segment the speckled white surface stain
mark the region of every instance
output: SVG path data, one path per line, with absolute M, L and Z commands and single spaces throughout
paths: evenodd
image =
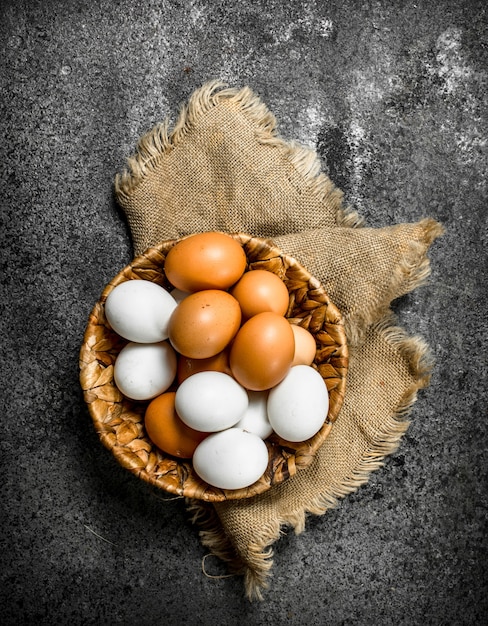
M 317 137 L 321 128 L 325 123 L 324 113 L 319 103 L 317 102 L 310 102 L 308 106 L 299 112 L 295 127 L 297 128 L 300 139 L 300 143 L 314 149 L 316 147 Z
M 351 115 L 347 135 L 348 144 L 351 150 L 351 181 L 350 198 L 356 207 L 360 208 L 363 204 L 362 199 L 361 187 L 365 170 L 371 161 L 371 149 L 365 129 L 369 127 L 369 116 L 375 113 L 382 104 L 388 89 L 388 74 L 385 70 L 384 79 L 379 80 L 377 71 L 372 68 L 368 70 L 356 70 L 352 73 L 351 86 L 347 95 L 347 99 Z M 388 57 L 385 53 L 384 63 L 389 64 Z
M 450 105 L 450 116 L 445 121 L 443 130 L 455 129 L 453 140 L 456 146 L 455 157 L 461 164 L 469 166 L 482 158 L 488 163 L 487 142 L 488 132 L 486 116 L 486 110 L 480 107 L 479 96 L 476 92 L 482 82 L 486 80 L 486 72 L 475 71 L 468 61 L 468 54 L 463 46 L 463 30 L 455 26 L 451 26 L 443 31 L 436 41 L 436 66 L 425 64 L 430 75 L 435 75 L 443 81 L 439 91 L 446 99 L 447 104 Z
M 323 18 L 318 21 L 317 29 L 320 36 L 324 38 L 329 38 L 332 34 L 334 26 L 332 21 L 328 18 Z
M 445 92 L 451 94 L 463 87 L 467 80 L 471 79 L 472 71 L 464 58 L 461 41 L 462 37 L 462 32 L 460 28 L 452 27 L 443 32 L 438 38 L 436 42 L 436 60 L 438 64 L 437 71 L 438 76 L 443 79 Z

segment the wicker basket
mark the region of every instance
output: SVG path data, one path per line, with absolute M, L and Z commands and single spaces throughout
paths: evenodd
M 243 234 L 231 234 L 245 250 L 250 269 L 266 269 L 278 275 L 286 283 L 290 296 L 287 318 L 307 329 L 316 337 L 317 351 L 313 365 L 321 374 L 328 388 L 330 401 L 328 416 L 321 430 L 311 439 L 302 443 L 291 443 L 282 440 L 273 434 L 266 442 L 269 453 L 269 463 L 265 474 L 254 484 L 246 488 L 234 490 L 222 490 L 209 485 L 201 480 L 194 471 L 190 460 L 177 459 L 164 454 L 149 439 L 144 428 L 144 414 L 148 402 L 129 400 L 120 393 L 113 381 L 113 366 L 118 353 L 127 342 L 112 331 L 105 318 L 104 303 L 108 295 L 117 284 L 132 279 L 145 279 L 171 289 L 164 273 L 165 256 L 176 240 L 162 242 L 136 258 L 107 285 L 90 315 L 80 353 L 80 381 L 89 411 L 101 440 L 123 466 L 144 480 L 173 494 L 209 501 L 246 498 L 263 492 L 293 475 L 298 469 L 306 467 L 329 434 L 343 403 L 348 365 L 348 350 L 341 315 L 318 281 L 293 258 L 285 254 L 266 239 Z

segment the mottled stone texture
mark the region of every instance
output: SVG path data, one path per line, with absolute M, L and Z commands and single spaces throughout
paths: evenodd
M 485 2 L 464 0 L 288 1 L 119 0 L 2 0 L 0 14 L 1 150 L 1 379 L 0 492 L 2 501 L 0 619 L 3 625 L 92 624 L 243 624 L 281 624 L 470 625 L 482 623 L 487 611 L 487 348 L 486 319 L 488 22 Z M 88 314 L 104 285 L 132 256 L 129 230 L 113 198 L 113 180 L 141 134 L 168 115 L 174 118 L 180 103 L 211 77 L 254 88 L 276 115 L 282 135 L 317 149 L 324 166 L 355 208 L 375 227 L 432 216 L 444 224 L 447 234 L 432 246 L 432 281 L 394 305 L 403 325 L 429 342 L 437 362 L 430 388 L 420 393 L 412 415 L 412 424 L 399 449 L 369 483 L 323 517 L 310 518 L 304 535 L 285 535 L 275 546 L 274 576 L 263 603 L 247 603 L 240 578 L 209 579 L 201 571 L 204 552 L 179 500 L 168 499 L 123 470 L 97 440 L 78 385 L 78 351 Z M 204 565 L 213 575 L 226 572 L 212 557 Z

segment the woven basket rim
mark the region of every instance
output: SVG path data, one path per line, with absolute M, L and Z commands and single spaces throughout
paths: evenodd
M 254 484 L 243 489 L 227 490 L 216 488 L 202 481 L 194 472 L 190 461 L 171 457 L 154 446 L 145 433 L 143 423 L 144 408 L 149 403 L 130 400 L 120 393 L 113 382 L 113 364 L 118 353 L 126 342 L 111 330 L 104 316 L 104 303 L 109 294 L 119 283 L 133 279 L 147 279 L 169 288 L 164 272 L 164 260 L 168 250 L 180 240 L 192 235 L 159 242 L 136 257 L 117 274 L 105 287 L 90 313 L 80 351 L 80 380 L 85 402 L 102 444 L 112 452 L 120 464 L 143 480 L 175 495 L 215 502 L 247 498 L 264 492 L 309 465 L 318 449 L 329 435 L 341 409 L 345 393 L 348 364 L 348 347 L 341 313 L 330 299 L 321 283 L 298 261 L 275 246 L 272 240 L 243 233 L 226 233 L 239 242 L 246 252 L 249 269 L 264 268 L 278 274 L 288 285 L 290 296 L 290 306 L 287 315 L 291 323 L 297 323 L 308 328 L 316 338 L 318 345 L 316 359 L 313 365 L 321 374 L 329 390 L 329 412 L 321 430 L 308 441 L 295 444 L 283 441 L 274 434 L 267 442 L 270 460 L 266 473 Z

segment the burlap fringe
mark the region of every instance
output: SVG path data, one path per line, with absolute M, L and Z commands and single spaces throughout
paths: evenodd
M 231 543 L 223 533 L 220 521 L 213 505 L 207 502 L 186 498 L 186 505 L 187 510 L 191 515 L 191 522 L 202 529 L 199 534 L 203 545 L 211 550 L 211 554 L 232 565 L 232 573 L 239 574 L 244 574 L 245 566 L 243 560 L 235 550 Z
M 199 535 L 202 545 L 209 549 L 211 554 L 226 563 L 229 573 L 243 577 L 246 595 L 250 601 L 257 600 L 263 600 L 263 590 L 269 586 L 267 580 L 271 574 L 273 551 L 270 545 L 280 537 L 284 532 L 279 521 L 270 522 L 267 526 L 261 529 L 262 542 L 249 544 L 249 553 L 245 561 L 222 529 L 222 525 L 213 505 L 209 503 L 187 499 L 187 510 L 191 516 L 191 522 L 201 529 Z
M 127 205 L 129 199 L 139 185 L 149 173 L 157 168 L 163 156 L 168 153 L 183 140 L 200 118 L 224 101 L 243 113 L 255 125 L 257 141 L 272 145 L 281 150 L 285 159 L 290 162 L 308 183 L 310 191 L 318 196 L 336 216 L 337 225 L 341 226 L 358 227 L 364 224 L 363 219 L 354 211 L 343 206 L 343 194 L 321 170 L 321 163 L 314 150 L 296 143 L 286 141 L 278 135 L 275 116 L 252 90 L 248 86 L 241 89 L 227 87 L 225 83 L 218 80 L 208 82 L 193 93 L 187 104 L 183 104 L 171 133 L 168 119 L 157 125 L 150 131 L 141 137 L 137 145 L 135 154 L 127 159 L 127 169 L 115 176 L 115 192 L 119 203 L 123 206 Z
M 430 218 L 426 218 L 417 223 L 422 231 L 422 237 L 417 241 L 411 241 L 405 254 L 392 272 L 391 280 L 386 291 L 375 300 L 373 299 L 368 303 L 368 307 L 362 307 L 360 311 L 352 311 L 344 316 L 344 323 L 349 345 L 356 346 L 363 340 L 365 332 L 374 324 L 389 314 L 391 302 L 400 296 L 410 292 L 426 283 L 431 273 L 430 262 L 426 253 L 433 241 L 444 233 L 444 228 L 440 223 Z
M 227 563 L 232 573 L 243 575 L 246 595 L 250 601 L 263 599 L 263 590 L 267 588 L 272 564 L 273 551 L 270 546 L 281 536 L 286 528 L 293 528 L 295 533 L 299 534 L 304 531 L 308 514 L 321 515 L 337 505 L 340 499 L 355 491 L 367 482 L 372 471 L 377 470 L 383 466 L 385 458 L 396 451 L 410 423 L 407 418 L 417 398 L 418 391 L 429 384 L 433 363 L 427 344 L 418 336 L 409 336 L 404 329 L 395 325 L 394 313 L 390 312 L 373 327 L 378 332 L 403 355 L 409 365 L 414 382 L 407 390 L 395 410 L 386 429 L 380 433 L 376 442 L 364 456 L 355 471 L 339 483 L 331 485 L 303 510 L 296 511 L 280 519 L 269 523 L 266 528 L 262 529 L 260 542 L 249 545 L 245 561 L 234 547 L 230 539 L 223 530 L 218 516 L 213 506 L 202 502 L 188 501 L 188 511 L 193 514 L 192 522 L 201 528 L 200 535 L 202 543 L 214 555 Z

